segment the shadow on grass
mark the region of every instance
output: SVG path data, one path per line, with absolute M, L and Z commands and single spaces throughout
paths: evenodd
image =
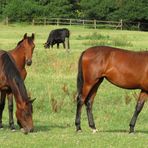
M 102 132 L 107 133 L 128 133 L 128 130 L 118 129 L 114 130 L 99 130 L 99 132 L 101 132 L 104 133 Z
M 43 132 L 50 131 L 54 129 L 65 129 L 70 127 L 71 126 L 67 124 L 67 125 L 53 124 L 54 125 L 51 124 L 49 125 L 36 125 L 35 128 L 35 132 L 42 131 Z
M 129 133 L 129 130 L 119 129 L 115 129 L 117 130 L 99 130 L 99 132 L 106 133 Z M 145 130 L 135 130 L 134 134 L 139 133 L 141 133 L 148 134 L 148 131 L 147 130 L 143 131 Z

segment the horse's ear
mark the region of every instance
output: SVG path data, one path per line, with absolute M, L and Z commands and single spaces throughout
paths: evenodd
M 32 32 L 32 38 L 34 41 L 35 36 L 34 32 L 33 34 Z
M 35 98 L 31 100 L 28 102 L 32 103 L 37 99 Z
M 24 39 L 28 38 L 27 37 L 27 33 L 24 34 Z

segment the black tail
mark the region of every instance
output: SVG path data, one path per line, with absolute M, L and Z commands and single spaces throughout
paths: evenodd
M 79 59 L 78 68 L 77 81 L 77 91 L 78 95 L 77 93 L 78 97 L 82 92 L 83 84 L 83 77 L 82 64 L 82 57 L 84 53 L 85 52 L 83 52 L 80 57 Z

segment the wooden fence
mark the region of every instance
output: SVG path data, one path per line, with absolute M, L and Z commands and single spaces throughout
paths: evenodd
M 143 27 L 146 28 L 148 31 L 148 23 L 132 22 L 126 22 L 121 19 L 120 21 L 109 21 L 93 20 L 77 19 L 71 19 L 55 18 L 34 18 L 33 20 L 28 23 L 31 23 L 33 25 L 76 25 L 92 28 L 96 29 L 97 28 L 104 28 L 119 29 L 124 30 L 122 29 L 137 30 L 144 30 L 142 29 Z M 5 22 L 3 23 L 7 25 L 12 22 L 14 21 L 12 21 L 7 17 L 3 22 Z M 24 21 L 22 18 L 22 22 Z
M 118 21 L 108 21 L 92 20 L 76 19 L 70 19 L 54 18 L 49 18 L 51 19 L 43 18 L 39 19 L 39 18 L 37 19 L 33 19 L 32 21 L 32 25 L 79 25 L 92 28 L 110 28 L 121 29 L 121 30 L 123 29 L 123 25 L 122 20 Z

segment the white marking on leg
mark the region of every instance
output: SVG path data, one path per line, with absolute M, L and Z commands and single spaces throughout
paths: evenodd
M 93 129 L 92 131 L 94 135 L 97 131 L 98 133 L 98 130 L 97 129 Z

